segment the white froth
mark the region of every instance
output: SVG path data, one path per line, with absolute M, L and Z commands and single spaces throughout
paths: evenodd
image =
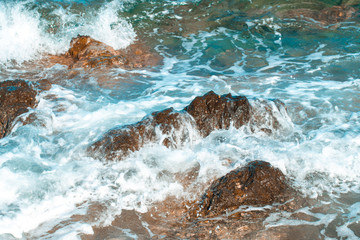
M 25 186 L 27 178 L 14 173 L 9 170 L 5 168 L 1 168 L 0 171 L 0 178 L 2 179 L 6 179 L 6 181 L 0 181 L 0 191 L 4 194 L 1 194 L 0 201 L 0 208 L 2 209 L 6 209 L 6 204 L 8 203 L 15 202 L 18 196 L 19 187 L 23 184 L 24 184 Z
M 261 47 L 268 47 L 265 39 L 254 37 L 249 30 L 251 40 L 244 40 L 241 35 L 222 28 L 209 33 L 201 32 L 182 39 L 185 57 L 171 56 L 164 53 L 164 64 L 159 71 L 136 70 L 132 71 L 144 77 L 150 86 L 143 92 L 142 86 L 135 90 L 139 97 L 128 100 L 117 100 L 116 96 L 104 96 L 92 89 L 77 88 L 83 83 L 74 83 L 73 89 L 54 85 L 51 90 L 40 94 L 38 107 L 31 111 L 39 116 L 42 124 L 16 125 L 12 135 L 0 140 L 0 145 L 6 150 L 0 153 L 0 180 L 0 192 L 6 192 L 0 198 L 0 234 L 8 233 L 20 238 L 26 233 L 36 238 L 72 216 L 86 214 L 89 205 L 97 202 L 106 208 L 92 223 L 72 222 L 60 228 L 48 238 L 67 239 L 79 239 L 79 233 L 92 233 L 91 225 L 110 225 L 114 217 L 124 209 L 146 212 L 152 203 L 163 200 L 170 196 L 198 199 L 196 194 L 188 192 L 176 177 L 198 167 L 199 171 L 192 183 L 194 188 L 204 188 L 211 181 L 252 160 L 264 160 L 279 168 L 293 180 L 293 185 L 305 195 L 314 198 L 328 194 L 337 198 L 343 192 L 359 191 L 360 175 L 356 169 L 360 165 L 359 108 L 359 78 L 339 82 L 305 75 L 317 73 L 325 67 L 342 59 L 344 54 L 327 54 L 328 45 L 322 44 L 300 60 L 284 56 L 281 48 L 275 53 L 268 50 L 262 57 L 267 61 L 267 65 L 256 70 L 253 77 L 244 67 L 245 60 Z M 217 130 L 202 140 L 189 124 L 183 130 L 189 132 L 189 141 L 175 149 L 167 149 L 160 143 L 166 136 L 161 135 L 156 143 L 148 144 L 119 163 L 102 163 L 86 155 L 86 148 L 110 129 L 139 121 L 152 112 L 171 107 L 181 111 L 196 96 L 201 95 L 212 89 L 219 94 L 247 95 L 254 110 L 250 125 L 239 129 Z M 115 48 L 124 48 L 134 40 L 136 35 L 131 25 L 116 14 L 122 9 L 121 1 L 106 2 L 96 13 L 76 13 L 60 7 L 51 12 L 61 20 L 57 34 L 46 31 L 36 10 L 28 10 L 21 4 L 0 4 L 0 52 L 0 63 L 31 60 L 45 53 L 60 53 L 67 50 L 71 38 L 79 34 L 89 35 Z M 228 69 L 235 73 L 224 74 L 211 68 L 208 59 L 203 60 L 206 48 L 224 36 L 231 37 L 235 48 L 244 54 L 241 59 Z M 350 220 L 337 228 L 339 237 L 354 238 L 354 234 L 348 229 L 348 224 L 359 221 L 359 203 L 344 207 L 343 215 Z M 306 221 L 291 219 L 290 213 L 275 213 L 266 218 L 267 227 L 310 224 Z M 271 19 L 247 22 L 250 31 L 261 25 L 269 25 L 274 31 L 275 46 L 283 47 L 283 38 L 280 27 Z M 315 214 L 304 208 L 298 212 L 318 217 L 313 225 L 328 225 L 336 218 L 336 214 Z M 276 105 L 272 98 L 278 98 L 286 103 L 287 108 Z M 199 77 L 190 71 L 207 72 Z M 95 98 L 88 97 L 87 91 L 94 91 Z M 114 70 L 115 74 L 122 74 L 127 70 Z M 91 84 L 96 86 L 96 77 L 92 77 Z M 297 73 L 290 76 L 287 68 Z M 280 66 L 283 71 L 271 72 Z M 279 127 L 274 129 L 274 117 Z M 261 210 L 256 207 L 247 210 Z M 59 66 L 58 71 L 66 70 Z
M 39 15 L 35 12 L 31 12 L 25 9 L 25 7 L 21 4 L 12 4 L 0 3 L 0 63 L 5 63 L 13 60 L 21 62 L 31 60 L 47 49 L 51 49 L 50 40 L 42 30 L 40 26 Z
M 58 18 L 56 25 L 57 28 L 55 32 L 49 31 L 47 26 L 52 24 L 45 22 L 51 20 L 46 20 L 39 15 L 38 9 L 30 9 L 25 5 L 36 2 L 32 0 L 22 2 L 4 3 L 0 3 L 0 64 L 9 64 L 14 61 L 21 64 L 25 61 L 37 59 L 47 54 L 58 54 L 63 53 L 68 50 L 71 39 L 79 34 L 88 35 L 111 46 L 116 49 L 125 48 L 135 40 L 136 34 L 130 24 L 116 14 L 120 11 L 123 5 L 116 1 L 110 2 L 105 5 L 94 15 L 88 15 L 92 12 L 79 14 L 75 12 L 73 13 L 63 8 L 59 5 L 49 13 L 54 15 L 53 19 Z
M 122 4 L 119 3 L 119 1 L 112 1 L 102 7 L 96 17 L 93 19 L 80 30 L 80 34 L 89 35 L 96 39 L 109 45 L 116 49 L 124 48 L 131 44 L 136 38 L 136 34 L 134 30 L 131 25 L 123 19 L 118 17 L 117 12 L 122 8 Z

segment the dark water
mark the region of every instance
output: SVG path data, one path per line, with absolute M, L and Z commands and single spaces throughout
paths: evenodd
M 16 125 L 12 134 L 0 140 L 0 239 L 79 239 L 82 233 L 92 234 L 92 226 L 106 226 L 125 209 L 145 213 L 155 203 L 170 197 L 194 200 L 210 180 L 252 160 L 262 159 L 279 168 L 293 180 L 294 187 L 321 206 L 330 206 L 331 210 L 318 213 L 306 207 L 297 211 L 315 217 L 317 221 L 295 220 L 286 212 L 273 214 L 264 221 L 264 227 L 310 225 L 320 229 L 319 238 L 334 239 L 359 239 L 360 203 L 360 170 L 360 27 L 356 1 L 198 1 L 34 1 L 18 1 L 0 1 L 0 81 L 21 78 L 31 80 L 46 78 L 54 83 L 52 88 L 38 96 L 39 106 L 27 114 L 36 113 L 40 122 L 24 126 Z M 245 95 L 261 114 L 261 99 L 279 99 L 286 104 L 288 113 L 276 113 L 281 127 L 270 136 L 258 131 L 250 134 L 245 128 L 216 131 L 204 139 L 199 138 L 194 129 L 188 144 L 174 151 L 156 143 L 146 146 L 120 163 L 105 164 L 86 155 L 87 146 L 113 127 L 136 122 L 152 112 L 170 107 L 180 110 L 191 102 L 194 97 L 210 91 L 222 94 Z M 88 35 L 117 49 L 126 47 L 138 38 L 163 56 L 163 63 L 150 69 L 132 70 L 113 69 L 101 71 L 80 70 L 74 75 L 65 66 L 57 65 L 47 68 L 37 62 L 46 54 L 61 54 L 68 51 L 70 40 L 80 34 Z M 321 11 L 336 4 L 355 8 L 352 17 L 339 22 L 325 21 L 285 15 L 287 11 L 301 8 Z M 194 166 L 200 166 L 199 174 L 194 181 L 198 187 L 197 195 L 184 189 L 183 184 L 172 176 L 190 171 Z M 85 221 L 69 221 L 73 216 L 86 214 L 94 203 L 104 206 L 96 218 Z M 139 231 L 120 229 L 129 240 L 139 238 Z M 165 171 L 169 173 L 169 177 L 158 177 Z

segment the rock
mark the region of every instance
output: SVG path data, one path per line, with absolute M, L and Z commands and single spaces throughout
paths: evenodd
M 188 122 L 191 123 L 191 118 L 187 115 L 181 112 L 178 112 L 171 108 L 161 111 L 152 113 L 150 116 L 135 124 L 120 127 L 109 131 L 99 140 L 94 143 L 90 148 L 90 152 L 94 152 L 101 157 L 104 157 L 109 160 L 119 160 L 131 152 L 139 150 L 144 144 L 157 141 L 168 147 L 174 147 L 185 141 L 189 134 L 189 129 L 185 128 L 184 122 Z M 162 134 L 157 134 L 158 130 Z M 160 135 L 165 136 L 162 139 Z
M 318 10 L 306 8 L 302 8 L 278 12 L 277 15 L 283 18 L 308 18 L 313 19 L 319 22 L 324 25 L 326 25 L 338 23 L 346 20 L 352 17 L 353 15 L 356 11 L 353 7 L 343 6 L 333 6 L 331 7 L 325 8 L 321 10 Z
M 199 217 L 213 217 L 232 212 L 242 206 L 248 205 L 253 206 L 261 206 L 270 205 L 274 203 L 283 203 L 290 199 L 293 195 L 294 191 L 288 184 L 285 176 L 279 169 L 272 167 L 269 163 L 262 161 L 252 161 L 242 168 L 238 168 L 230 172 L 224 176 L 214 181 L 203 196 L 201 200 L 189 213 L 190 218 L 195 219 Z
M 77 37 L 72 39 L 70 43 L 70 48 L 65 55 L 57 56 L 50 56 L 49 59 L 52 65 L 57 63 L 70 66 L 68 68 L 83 68 L 87 69 L 101 67 L 118 67 L 128 69 L 140 68 L 156 66 L 161 60 L 161 56 L 151 51 L 144 44 L 139 41 L 130 45 L 127 49 L 117 50 L 99 41 L 95 40 L 89 36 L 78 35 Z
M 91 58 L 105 55 L 116 55 L 116 51 L 113 48 L 91 38 L 91 37 L 87 36 L 83 36 L 79 35 L 78 37 L 72 39 L 70 43 L 70 48 L 67 53 L 69 55 L 75 60 L 73 61 L 78 61 L 85 58 Z
M 93 227 L 94 235 L 87 235 L 83 239 L 104 239 L 114 235 L 123 236 L 117 229 L 129 229 L 137 233 L 140 239 L 146 239 L 150 237 L 145 234 L 151 231 L 153 239 L 293 239 L 313 239 L 324 226 L 306 225 L 307 217 L 302 216 L 294 219 L 303 221 L 304 224 L 296 226 L 281 226 L 269 227 L 268 222 L 264 222 L 271 213 L 279 213 L 286 212 L 298 214 L 300 208 L 304 206 L 303 202 L 295 200 L 300 196 L 288 185 L 286 177 L 280 171 L 264 161 L 254 161 L 241 168 L 237 169 L 214 181 L 204 196 L 202 202 L 198 205 L 194 204 L 193 199 L 190 194 L 198 195 L 198 191 L 204 187 L 202 183 L 188 179 L 196 185 L 194 191 L 185 190 L 183 197 L 169 196 L 164 200 L 152 203 L 147 212 L 143 213 L 131 211 L 122 211 L 121 215 L 116 217 L 109 227 Z M 243 205 L 253 204 L 237 214 L 220 216 L 225 213 Z M 196 165 L 188 174 L 193 177 L 199 169 Z M 272 204 L 274 205 L 261 209 L 255 207 Z M 204 203 L 204 199 L 208 199 L 208 205 L 200 205 Z M 293 205 L 297 206 L 292 209 L 283 207 Z M 319 219 L 310 219 L 314 225 Z M 209 209 L 200 209 L 198 206 L 209 207 Z M 273 204 L 279 202 L 285 202 L 284 204 Z M 147 231 L 142 227 L 146 225 Z
M 51 85 L 47 80 L 43 80 L 38 82 L 31 83 L 23 80 L 15 80 L 9 81 L 0 82 L 0 138 L 7 136 L 11 131 L 13 124 L 14 120 L 20 115 L 24 113 L 28 112 L 28 108 L 34 108 L 37 102 L 36 100 L 36 96 L 39 91 L 48 90 Z
M 247 98 L 243 96 L 233 96 L 230 94 L 220 96 L 211 91 L 206 94 L 196 98 L 186 107 L 181 111 L 176 111 L 171 108 L 158 112 L 154 112 L 149 116 L 137 123 L 124 126 L 118 127 L 109 131 L 89 148 L 89 152 L 99 158 L 105 157 L 108 160 L 120 160 L 132 152 L 137 151 L 147 143 L 156 142 L 171 148 L 175 148 L 181 145 L 185 142 L 191 142 L 194 137 L 200 136 L 205 137 L 209 135 L 212 131 L 222 129 L 229 129 L 232 124 L 236 129 L 248 124 L 251 131 L 255 131 L 259 130 L 271 134 L 273 129 L 280 129 L 284 124 L 279 122 L 277 118 L 281 117 L 286 111 L 285 105 L 278 100 L 274 101 L 270 104 L 259 102 L 257 103 L 261 108 L 253 110 Z
M 236 129 L 246 124 L 250 119 L 250 111 L 251 107 L 249 103 L 247 98 L 243 96 L 232 96 L 231 94 L 220 96 L 216 94 L 212 91 L 211 91 L 204 95 L 200 97 L 196 97 L 184 110 L 188 112 L 194 119 L 196 123 L 197 127 L 200 132 L 204 137 L 209 135 L 213 131 L 217 129 L 228 129 L 232 123 Z
M 203 96 L 195 98 L 183 111 L 176 111 L 171 108 L 158 112 L 151 113 L 151 116 L 135 124 L 124 126 L 111 130 L 103 137 L 94 143 L 90 148 L 90 152 L 96 153 L 100 158 L 104 156 L 107 160 L 114 159 L 120 159 L 131 152 L 139 150 L 145 144 L 151 142 L 159 142 L 168 147 L 175 147 L 189 140 L 191 133 L 189 127 L 198 130 L 202 136 L 206 136 L 216 129 L 228 129 L 232 123 L 237 128 L 249 122 L 249 116 L 250 106 L 247 97 L 226 95 L 220 96 L 211 91 Z M 157 129 L 162 133 L 157 135 Z

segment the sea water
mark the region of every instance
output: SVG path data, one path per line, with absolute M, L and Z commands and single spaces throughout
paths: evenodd
M 196 200 L 211 180 L 253 160 L 264 160 L 277 167 L 292 180 L 292 185 L 305 197 L 316 200 L 319 206 L 330 204 L 331 212 L 313 213 L 307 206 L 297 211 L 316 217 L 317 221 L 293 220 L 287 212 L 271 214 L 264 222 L 266 228 L 307 224 L 322 228 L 319 238 L 338 239 L 357 239 L 360 218 L 360 25 L 357 17 L 334 25 L 325 25 L 307 20 L 281 19 L 271 14 L 256 16 L 240 15 L 229 25 L 201 28 L 186 32 L 186 19 L 191 22 L 191 12 L 185 17 L 175 9 L 192 1 L 83 0 L 6 0 L 0 2 L 0 81 L 19 79 L 34 80 L 46 78 L 53 83 L 52 88 L 37 95 L 38 106 L 20 118 L 24 118 L 35 112 L 38 121 L 27 125 L 17 124 L 10 135 L 0 140 L 0 239 L 80 239 L 82 234 L 93 234 L 92 226 L 108 226 L 123 210 L 134 210 L 141 213 L 147 212 L 153 204 L 171 197 Z M 200 138 L 195 129 L 190 129 L 190 139 L 178 149 L 169 149 L 158 143 L 149 144 L 120 162 L 107 162 L 92 158 L 87 151 L 88 146 L 114 127 L 135 123 L 151 113 L 170 107 L 181 110 L 197 97 L 211 90 L 219 94 L 245 95 L 261 117 L 268 119 L 263 103 L 278 99 L 285 103 L 287 112 L 272 111 L 281 126 L 268 135 L 257 129 L 249 131 L 245 128 L 213 131 L 207 138 Z M 125 48 L 136 40 L 145 38 L 164 59 L 163 63 L 153 68 L 136 70 L 106 69 L 102 71 L 82 70 L 72 76 L 66 66 L 58 65 L 46 68 L 37 62 L 49 54 L 64 54 L 69 48 L 70 40 L 79 34 L 88 35 L 117 49 Z M 186 191 L 182 183 L 171 177 L 159 177 L 165 170 L 169 175 L 184 173 L 199 166 L 199 175 L 193 180 L 195 188 L 199 186 L 197 195 Z M 94 202 L 105 206 L 95 219 L 87 221 L 70 221 L 74 216 L 87 214 Z M 182 24 L 179 29 L 166 29 L 162 22 L 176 19 Z M 128 239 L 137 239 L 137 232 L 122 229 Z M 271 127 L 266 121 L 261 124 Z

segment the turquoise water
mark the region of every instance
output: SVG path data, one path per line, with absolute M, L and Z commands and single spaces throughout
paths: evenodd
M 17 124 L 10 135 L 0 141 L 0 239 L 79 239 L 82 233 L 92 233 L 91 225 L 106 226 L 125 209 L 147 212 L 152 205 L 169 197 L 195 199 L 209 181 L 253 160 L 262 159 L 279 168 L 292 179 L 292 184 L 305 196 L 315 200 L 318 205 L 330 204 L 332 209 L 329 213 L 314 213 L 305 208 L 298 211 L 317 217 L 320 221 L 310 222 L 294 220 L 285 212 L 269 217 L 264 223 L 266 227 L 308 224 L 318 226 L 322 229 L 320 238 L 335 239 L 357 239 L 354 229 L 360 222 L 360 172 L 358 168 L 360 161 L 360 27 L 357 11 L 350 19 L 334 24 L 326 24 L 308 19 L 280 18 L 276 11 L 277 6 L 286 7 L 283 3 L 262 5 L 259 1 L 113 1 L 0 1 L 0 81 L 22 78 L 33 81 L 45 78 L 53 83 L 52 88 L 38 96 L 39 106 L 26 114 L 35 113 L 39 120 L 24 126 Z M 152 112 L 171 107 L 181 111 L 196 96 L 202 95 L 211 90 L 219 94 L 246 95 L 257 114 L 266 117 L 263 100 L 279 99 L 287 105 L 287 113 L 275 113 L 281 127 L 269 136 L 258 130 L 251 132 L 245 128 L 216 131 L 202 140 L 193 129 L 190 141 L 178 149 L 168 149 L 158 143 L 148 145 L 119 163 L 105 163 L 91 158 L 86 151 L 87 147 L 106 132 L 114 127 L 137 122 Z M 70 40 L 80 34 L 88 35 L 117 49 L 126 47 L 139 38 L 165 58 L 162 63 L 152 68 L 136 70 L 108 69 L 103 71 L 81 70 L 74 74 L 64 66 L 43 67 L 38 61 L 48 54 L 61 54 L 68 51 Z M 194 181 L 198 187 L 196 196 L 171 176 L 191 170 L 195 166 L 200 166 L 199 175 Z M 72 216 L 86 214 L 93 202 L 106 206 L 96 219 L 85 221 L 70 221 Z M 320 1 L 314 9 L 338 3 Z M 169 172 L 170 178 L 159 178 L 159 174 L 165 171 Z M 138 233 L 124 230 L 130 240 Z M 353 201 L 347 201 L 344 196 L 353 196 Z

